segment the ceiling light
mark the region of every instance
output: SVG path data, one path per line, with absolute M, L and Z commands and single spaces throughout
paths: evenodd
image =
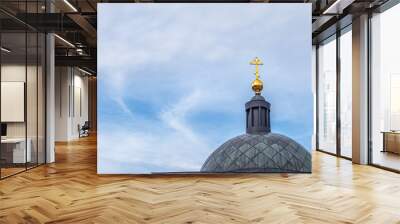
M 78 55 L 83 55 L 84 54 L 83 49 L 79 48 L 77 48 L 76 51 Z
M 344 9 L 346 8 L 354 2 L 356 0 L 337 0 L 327 8 L 322 14 L 326 15 L 327 14 L 342 14 Z
M 68 45 L 73 48 L 75 48 L 75 45 L 74 45 L 70 42 L 60 36 L 56 34 L 53 35 Z
M 90 76 L 94 75 L 93 74 L 89 72 L 78 67 L 78 71 L 79 70 L 84 73 Z
M 7 53 L 10 53 L 12 51 L 4 47 L 1 47 L 1 49 L 0 47 L 1 51 L 3 51 Z
M 64 0 L 64 3 L 68 5 L 74 12 L 78 12 L 78 11 L 68 0 Z

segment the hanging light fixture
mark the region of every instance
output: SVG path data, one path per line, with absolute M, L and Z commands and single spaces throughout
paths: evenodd
M 78 12 L 78 11 L 68 0 L 64 0 L 64 3 L 68 5 L 74 12 Z
M 4 47 L 1 47 L 1 49 L 0 47 L 1 51 L 8 53 L 9 53 L 12 51 Z
M 68 41 L 62 37 L 56 34 L 53 35 L 63 42 L 73 48 L 75 48 L 75 45 Z

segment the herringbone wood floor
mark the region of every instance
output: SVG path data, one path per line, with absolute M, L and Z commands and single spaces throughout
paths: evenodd
M 255 175 L 201 176 L 100 176 L 96 175 L 96 138 L 90 137 L 79 141 L 57 145 L 56 163 L 40 167 L 7 179 L 0 181 L 0 223 L 180 223 L 363 223 L 400 223 L 400 175 L 368 166 L 351 165 L 351 162 L 318 152 L 313 153 L 313 174 L 282 175 L 276 174 Z

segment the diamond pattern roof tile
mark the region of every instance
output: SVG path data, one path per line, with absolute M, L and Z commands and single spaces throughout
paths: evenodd
M 244 134 L 231 139 L 226 142 L 213 152 L 206 161 L 201 169 L 201 172 L 267 172 L 306 173 L 311 173 L 311 154 L 299 144 L 290 138 L 283 135 L 272 133 L 267 134 L 260 135 L 252 134 Z

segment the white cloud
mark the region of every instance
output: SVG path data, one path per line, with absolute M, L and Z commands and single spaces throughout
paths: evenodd
M 184 136 L 194 143 L 199 144 L 202 142 L 189 126 L 186 121 L 187 113 L 194 109 L 195 109 L 196 105 L 199 101 L 201 97 L 200 91 L 195 91 L 186 96 L 185 95 L 182 99 L 172 106 L 164 109 L 160 115 L 161 121 L 168 125 L 168 126 L 172 128 L 182 136 Z
M 219 144 L 226 140 L 213 136 L 206 130 L 195 130 L 190 116 L 213 112 L 238 117 L 239 122 L 243 122 L 243 105 L 251 96 L 250 83 L 253 78 L 253 69 L 248 63 L 255 55 L 264 59 L 264 66 L 261 71 L 265 86 L 264 96 L 275 103 L 271 106 L 283 121 L 300 120 L 307 115 L 308 111 L 301 111 L 302 97 L 311 96 L 311 91 L 301 86 L 309 86 L 310 60 L 307 56 L 311 51 L 310 26 L 309 10 L 305 5 L 255 4 L 228 5 L 222 4 L 203 5 L 155 4 L 100 4 L 98 20 L 99 34 L 98 40 L 99 94 L 110 104 L 130 118 L 123 121 L 100 121 L 102 140 L 99 152 L 101 159 L 131 164 L 126 170 L 135 171 L 135 165 L 146 163 L 167 169 L 180 169 L 187 170 L 198 169 L 209 153 Z M 141 108 L 133 102 L 142 101 L 152 106 L 154 114 L 149 118 L 143 119 Z M 229 132 L 228 125 L 218 127 L 221 132 Z
M 200 142 L 183 135 L 181 131 L 173 131 L 162 133 L 156 133 L 134 132 L 128 129 L 123 129 L 119 128 L 112 131 L 105 130 L 99 133 L 99 149 L 101 153 L 99 153 L 99 161 L 103 161 L 110 160 L 115 162 L 115 166 L 121 163 L 130 165 L 119 171 L 125 173 L 137 173 L 136 170 L 139 169 L 138 164 L 146 164 L 153 167 L 163 167 L 159 169 L 148 170 L 147 172 L 187 171 L 199 171 L 200 167 L 207 157 L 210 150 L 203 142 Z M 101 167 L 104 173 L 108 173 L 108 167 Z

